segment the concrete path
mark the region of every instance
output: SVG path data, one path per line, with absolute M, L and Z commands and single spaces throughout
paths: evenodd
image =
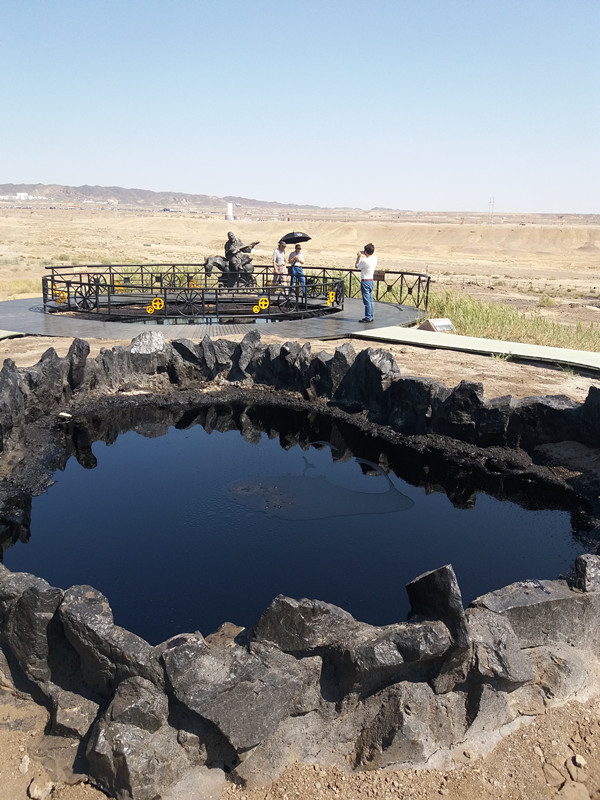
M 419 330 L 414 328 L 392 327 L 379 327 L 374 330 L 355 332 L 351 337 L 376 341 L 466 352 L 531 361 L 548 362 L 586 370 L 600 370 L 600 353 L 537 345 L 456 335 L 451 333 L 443 333 Z

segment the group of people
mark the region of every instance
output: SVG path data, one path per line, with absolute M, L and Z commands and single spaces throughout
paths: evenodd
M 306 296 L 306 281 L 303 269 L 305 261 L 301 243 L 295 243 L 294 249 L 286 260 L 286 241 L 280 240 L 272 255 L 273 275 L 273 286 L 286 286 L 286 276 L 290 274 L 290 289 L 294 289 L 297 283 L 303 296 Z M 245 275 L 249 276 L 253 269 L 250 253 L 259 242 L 245 245 L 230 231 L 225 246 L 225 257 L 217 265 L 222 271 L 227 273 L 229 279 L 226 285 L 233 285 Z M 361 277 L 361 293 L 364 306 L 364 317 L 358 321 L 362 323 L 372 323 L 374 319 L 374 304 L 373 297 L 374 275 L 377 264 L 374 245 L 368 242 L 357 254 L 354 269 L 360 269 Z
M 292 288 L 298 283 L 301 288 L 302 294 L 306 295 L 306 283 L 303 268 L 305 261 L 302 251 L 302 247 L 300 243 L 295 244 L 294 250 L 286 260 L 286 242 L 280 241 L 277 247 L 274 251 L 272 256 L 274 274 L 273 279 L 273 285 L 286 285 L 286 278 L 289 266 L 290 286 Z
M 289 267 L 289 273 L 291 277 L 290 284 L 292 289 L 298 281 L 301 288 L 302 294 L 306 294 L 306 284 L 303 270 L 304 260 L 301 244 L 296 244 L 294 250 L 286 261 L 286 242 L 280 241 L 272 256 L 274 274 L 273 279 L 273 285 L 285 285 Z M 368 243 L 357 253 L 355 268 L 361 270 L 361 294 L 365 310 L 363 318 L 358 321 L 364 323 L 372 323 L 374 319 L 374 304 L 373 297 L 374 275 L 377 264 L 377 259 L 373 243 Z

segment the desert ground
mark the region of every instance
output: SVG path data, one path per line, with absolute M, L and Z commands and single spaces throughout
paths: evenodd
M 0 202 L 0 299 L 41 292 L 41 278 L 49 266 L 122 263 L 202 263 L 207 255 L 222 255 L 227 233 L 231 229 L 245 242 L 259 241 L 252 254 L 256 264 L 268 264 L 279 237 L 291 230 L 304 230 L 312 239 L 303 246 L 307 266 L 354 266 L 355 253 L 369 240 L 375 244 L 380 268 L 421 272 L 431 275 L 433 289 L 453 289 L 485 300 L 508 302 L 521 309 L 534 310 L 566 324 L 600 323 L 600 217 L 500 216 L 444 214 L 430 216 L 377 212 L 330 211 L 280 214 L 278 219 L 260 209 L 233 222 L 224 220 L 224 215 L 111 208 L 14 208 Z
M 210 213 L 170 213 L 148 210 L 31 207 L 21 208 L 0 205 L 0 301 L 24 296 L 39 297 L 46 266 L 72 264 L 203 262 L 205 256 L 221 254 L 228 229 L 234 231 L 244 242 L 261 241 L 254 252 L 255 263 L 267 263 L 279 237 L 290 230 L 304 230 L 313 238 L 305 246 L 308 266 L 353 266 L 356 251 L 369 241 L 374 242 L 382 267 L 430 273 L 434 289 L 453 289 L 488 301 L 510 303 L 524 310 L 537 311 L 566 325 L 600 323 L 600 219 L 594 218 L 487 217 L 483 215 L 400 215 L 392 212 L 290 211 L 276 219 L 266 211 L 231 222 Z M 487 753 L 462 752 L 446 769 L 349 774 L 312 765 L 296 765 L 267 790 L 249 791 L 230 786 L 223 797 L 241 800 L 300 800 L 340 798 L 347 800 L 413 800 L 443 796 L 452 800 L 528 798 L 532 800 L 555 797 L 583 800 L 600 797 L 600 697 L 574 700 L 515 730 Z M 599 386 L 599 376 L 486 357 L 396 345 L 390 348 L 404 374 L 430 376 L 453 387 L 462 379 L 482 381 L 486 396 L 564 394 L 582 403 L 591 385 Z M 69 785 L 64 776 L 55 776 L 41 740 L 47 712 L 5 686 L 0 672 L 0 800 L 16 800 L 30 796 L 43 796 L 42 788 L 50 783 L 56 800 L 88 800 L 104 796 L 87 784 Z M 0 356 L 23 366 L 35 363 L 50 345 L 64 355 L 71 341 L 39 337 L 0 340 Z M 102 348 L 129 342 L 125 339 L 110 341 L 89 340 L 93 356 Z M 332 349 L 336 342 L 312 343 L 313 348 Z
M 313 238 L 303 246 L 308 266 L 354 266 L 356 251 L 369 241 L 375 242 L 380 267 L 430 274 L 433 292 L 448 289 L 479 299 L 508 304 L 526 312 L 534 312 L 568 326 L 600 325 L 600 217 L 497 216 L 448 214 L 416 215 L 395 213 L 318 210 L 280 212 L 279 220 L 263 209 L 244 209 L 242 219 L 227 222 L 222 211 L 184 212 L 113 208 L 49 208 L 45 206 L 14 208 L 0 202 L 0 300 L 41 295 L 41 279 L 49 266 L 121 263 L 203 263 L 205 256 L 222 254 L 228 230 L 232 230 L 245 242 L 260 241 L 252 253 L 255 264 L 269 264 L 277 239 L 290 230 L 303 230 Z M 464 379 L 484 382 L 486 396 L 548 394 L 565 394 L 581 402 L 594 375 L 582 376 L 566 371 L 482 357 L 402 346 L 391 348 L 405 374 L 428 374 L 452 387 Z M 0 350 L 5 356 L 31 350 L 31 344 L 14 341 Z M 55 342 L 40 341 L 41 350 Z M 37 360 L 35 347 L 29 357 Z

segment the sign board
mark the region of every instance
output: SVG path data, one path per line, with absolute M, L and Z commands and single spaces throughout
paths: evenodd
M 433 318 L 425 320 L 422 324 L 418 326 L 418 330 L 421 330 L 437 332 L 446 332 L 454 330 L 454 327 L 449 318 Z

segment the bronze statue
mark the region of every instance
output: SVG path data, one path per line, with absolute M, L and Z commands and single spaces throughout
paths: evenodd
M 260 242 L 256 241 L 248 245 L 245 245 L 230 231 L 224 247 L 226 256 L 210 256 L 205 259 L 204 266 L 206 274 L 210 276 L 216 267 L 222 273 L 219 279 L 219 286 L 232 287 L 238 285 L 254 285 L 252 258 L 249 252 Z
M 256 241 L 248 245 L 244 245 L 240 239 L 235 236 L 233 232 L 227 232 L 228 239 L 224 246 L 225 254 L 225 259 L 228 265 L 229 279 L 228 285 L 232 286 L 241 283 L 252 283 L 247 277 L 253 272 L 252 258 L 250 257 L 251 250 L 260 242 Z

